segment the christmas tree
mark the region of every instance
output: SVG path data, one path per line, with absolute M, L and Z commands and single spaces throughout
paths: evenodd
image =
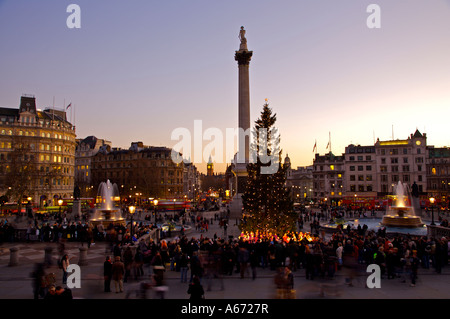
M 281 164 L 281 151 L 279 147 L 280 140 L 277 129 L 274 125 L 276 121 L 276 114 L 272 115 L 272 111 L 267 102 L 264 105 L 259 119 L 255 121 L 255 128 L 253 132 L 253 141 L 251 145 L 251 151 L 254 159 L 247 166 L 248 177 L 245 191 L 242 196 L 244 212 L 244 216 L 240 225 L 240 230 L 244 233 L 248 234 L 252 233 L 259 237 L 272 236 L 283 237 L 285 234 L 296 231 L 296 226 L 297 216 L 294 212 L 290 191 L 285 185 L 287 168 Z

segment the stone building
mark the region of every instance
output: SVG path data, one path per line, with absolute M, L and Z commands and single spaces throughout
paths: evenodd
M 67 119 L 66 111 L 69 106 L 62 109 L 53 108 L 38 109 L 35 96 L 24 94 L 21 98 L 19 108 L 0 108 L 0 194 L 6 194 L 11 202 L 30 197 L 34 205 L 55 205 L 58 198 L 70 198 L 73 193 L 74 185 L 74 173 L 76 140 L 75 127 Z
M 336 206 L 343 199 L 344 195 L 345 156 L 343 155 L 337 156 L 330 152 L 324 155 L 315 154 L 315 158 L 313 164 L 313 196 L 316 202 L 315 203 Z
M 95 196 L 96 188 L 94 191 L 94 186 L 92 182 L 92 165 L 91 163 L 92 157 L 100 151 L 109 151 L 111 148 L 111 142 L 103 139 L 99 139 L 94 136 L 89 136 L 83 139 L 76 139 L 75 166 L 75 183 L 80 189 L 81 197 L 91 197 Z
M 92 184 L 96 190 L 99 184 L 108 180 L 118 185 L 121 198 L 127 198 L 137 201 L 145 200 L 149 198 L 184 198 L 183 186 L 184 162 L 178 163 L 173 162 L 171 156 L 172 149 L 165 147 L 144 146 L 142 142 L 133 142 L 129 149 L 114 148 L 101 150 L 91 158 L 91 164 Z
M 427 136 L 417 130 L 406 139 L 402 139 L 382 141 L 378 139 L 374 145 L 364 146 L 350 144 L 345 149 L 345 153 L 340 156 L 336 156 L 330 153 L 323 155 L 316 154 L 313 166 L 314 198 L 317 203 L 325 203 L 335 205 L 341 204 L 362 206 L 374 205 L 376 199 L 386 199 L 388 195 L 393 195 L 395 187 L 399 181 L 410 189 L 414 182 L 416 182 L 421 200 L 426 199 L 428 188 L 434 185 L 437 189 L 439 183 L 449 185 L 445 175 L 449 171 L 441 167 L 446 165 L 445 157 L 441 151 L 430 148 L 427 155 Z M 440 171 L 443 175 L 439 182 L 427 183 L 427 179 L 435 172 L 437 176 L 438 162 Z M 434 171 L 432 165 L 436 166 Z
M 427 178 L 427 186 L 428 194 L 436 199 L 436 204 L 440 206 L 449 208 L 450 184 L 450 147 L 444 147 L 436 148 L 432 146 L 428 146 L 428 154 L 426 166 Z
M 384 196 L 393 193 L 393 189 L 399 181 L 406 185 L 411 186 L 415 181 L 418 186 L 420 194 L 425 195 L 427 192 L 427 184 L 426 163 L 427 151 L 426 134 L 421 134 L 417 129 L 415 133 L 410 135 L 407 139 L 382 141 L 378 140 L 375 144 L 376 154 L 376 176 L 377 185 L 376 190 L 379 196 Z
M 287 175 L 286 186 L 290 188 L 292 196 L 294 201 L 299 202 L 305 203 L 309 202 L 312 198 L 313 192 L 313 166 L 298 167 L 295 169 L 291 168 L 287 171 Z

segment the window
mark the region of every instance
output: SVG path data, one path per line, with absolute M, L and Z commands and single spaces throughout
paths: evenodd
M 372 181 L 372 175 L 366 175 L 366 181 Z
M 396 158 L 391 158 L 391 164 L 397 164 L 398 162 L 398 158 L 394 157 Z
M 381 162 L 382 164 L 386 164 L 386 158 L 381 158 Z
M 363 171 L 364 170 L 364 166 L 360 165 L 362 166 L 358 166 L 358 171 Z
M 391 149 L 390 151 L 390 155 L 398 155 L 398 149 Z
M 358 191 L 360 192 L 364 192 L 364 186 L 363 185 L 359 185 L 358 187 Z
M 355 181 L 356 180 L 356 176 L 354 175 L 350 175 L 350 181 Z
M 369 161 L 371 161 L 371 156 L 366 156 L 366 160 Z
M 371 165 L 367 165 L 366 168 L 367 171 L 371 171 L 372 170 L 372 166 Z
M 431 174 L 434 175 L 436 175 L 436 168 L 433 167 L 431 170 Z
M 364 175 L 358 175 L 358 181 L 364 181 Z
M 358 161 L 363 161 L 363 156 L 358 156 L 357 159 L 358 157 Z
M 350 171 L 355 171 L 355 166 L 350 166 Z
M 371 185 L 368 185 L 367 187 L 367 191 L 370 192 L 373 190 Z

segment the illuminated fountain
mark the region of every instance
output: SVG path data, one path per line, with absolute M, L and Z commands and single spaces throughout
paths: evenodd
M 115 201 L 120 200 L 118 188 L 116 184 L 112 184 L 108 179 L 107 182 L 103 182 L 99 185 L 97 197 L 97 202 L 99 206 L 95 211 L 90 221 L 95 225 L 102 223 L 105 227 L 112 223 L 113 224 L 125 224 L 125 220 L 122 216 L 120 208 L 115 206 Z
M 383 218 L 381 223 L 383 226 L 404 227 L 421 227 L 424 225 L 420 217 L 416 216 L 415 212 L 413 207 L 404 203 L 408 200 L 407 190 L 405 186 L 399 181 L 395 189 L 396 201 L 395 206 L 388 207 L 387 213 Z

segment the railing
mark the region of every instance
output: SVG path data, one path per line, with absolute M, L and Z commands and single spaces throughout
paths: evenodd
M 429 237 L 433 237 L 437 238 L 442 237 L 450 237 L 450 227 L 446 227 L 435 225 L 427 225 L 427 233 Z

